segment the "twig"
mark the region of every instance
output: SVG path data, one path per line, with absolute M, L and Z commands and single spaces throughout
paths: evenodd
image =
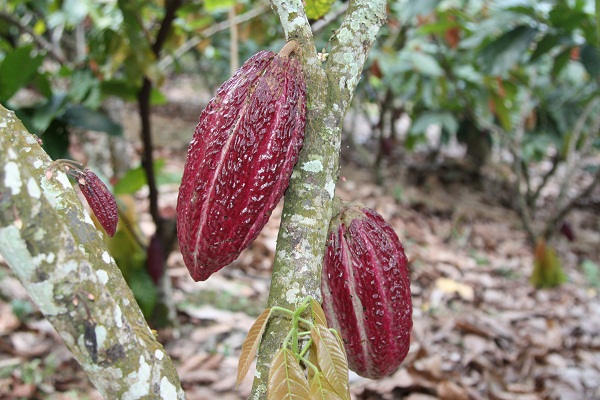
M 311 29 L 314 35 L 318 34 L 332 22 L 334 21 L 346 12 L 348 8 L 348 3 L 346 2 L 339 7 L 333 11 L 327 14 L 321 19 L 317 21 L 312 24 Z
M 142 165 L 144 169 L 149 189 L 149 203 L 150 213 L 155 224 L 157 231 L 162 240 L 162 234 L 163 222 L 158 205 L 158 190 L 154 173 L 153 146 L 151 132 L 150 109 L 150 99 L 152 87 L 152 82 L 148 77 L 144 77 L 143 84 L 138 94 L 139 113 L 141 122 L 141 133 L 143 145 L 143 150 Z M 182 0 L 167 1 L 165 13 L 155 40 L 151 48 L 157 58 L 158 58 L 176 15 L 176 10 L 182 5 Z
M 560 161 L 560 157 L 558 151 L 552 159 L 552 165 L 549 171 L 543 175 L 541 183 L 537 187 L 532 195 L 529 190 L 527 200 L 527 204 L 529 207 L 533 207 L 537 201 L 541 192 L 546 185 L 550 177 L 553 176 L 556 171 Z
M 566 195 L 568 187 L 571 182 L 572 176 L 578 164 L 577 160 L 580 157 L 575 157 L 576 153 L 577 145 L 585 127 L 585 123 L 595 107 L 600 103 L 600 99 L 595 99 L 588 103 L 582 113 L 578 118 L 573 128 L 572 135 L 567 146 L 566 157 L 566 169 L 563 181 L 560 188 L 556 203 L 558 208 L 560 208 Z
M 269 5 L 263 4 L 243 14 L 237 15 L 235 18 L 212 25 L 198 34 L 198 35 L 188 40 L 175 51 L 172 55 L 168 55 L 158 62 L 159 69 L 163 70 L 173 63 L 177 59 L 204 40 L 211 37 L 216 34 L 228 30 L 233 24 L 238 25 L 257 17 L 263 14 L 269 10 Z
M 560 221 L 562 221 L 567 214 L 575 207 L 580 199 L 590 196 L 593 191 L 600 182 L 600 169 L 599 167 L 595 174 L 593 180 L 578 196 L 574 196 L 560 209 L 556 212 L 554 217 L 548 223 L 545 228 L 543 236 L 546 239 L 550 237 L 553 231 Z
M 69 65 L 69 63 L 62 53 L 62 51 L 54 46 L 42 36 L 38 35 L 29 27 L 21 23 L 21 21 L 11 15 L 4 12 L 0 12 L 0 19 L 2 19 L 18 28 L 21 33 L 25 33 L 29 35 L 32 39 L 40 48 L 44 50 L 56 61 L 63 65 Z
M 523 139 L 525 132 L 526 120 L 530 111 L 530 104 L 532 96 L 531 90 L 527 90 L 521 109 L 521 114 L 518 123 L 514 132 L 514 141 L 508 138 L 511 151 L 514 157 L 513 165 L 515 170 L 516 179 L 515 186 L 517 207 L 518 213 L 521 217 L 525 229 L 532 245 L 535 245 L 536 239 L 536 235 L 532 225 L 532 220 L 530 211 L 527 205 L 526 197 L 522 190 L 522 180 L 526 177 L 523 166 L 522 147 Z M 530 193 L 529 180 L 526 180 L 527 192 Z M 531 79 L 535 81 L 535 74 Z M 530 87 L 534 86 L 532 81 Z
M 554 215 L 554 216 L 546 225 L 543 236 L 545 238 L 549 238 L 559 222 L 563 220 L 566 215 L 575 207 L 580 199 L 590 196 L 594 189 L 600 182 L 600 168 L 598 168 L 591 183 L 578 195 L 574 196 L 565 204 L 561 207 L 557 199 L 557 210 Z M 592 124 L 590 131 L 592 133 L 600 131 L 600 114 L 597 114 Z M 582 150 L 583 153 L 592 148 L 593 140 L 591 139 L 596 137 L 590 133 Z M 565 182 L 570 182 L 570 178 L 565 177 Z

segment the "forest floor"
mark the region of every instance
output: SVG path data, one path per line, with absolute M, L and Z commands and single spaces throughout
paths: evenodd
M 508 206 L 510 195 L 500 182 L 501 167 L 486 168 L 480 181 L 456 172 L 456 165 L 444 160 L 433 169 L 419 153 L 404 157 L 402 162 L 391 161 L 383 167 L 383 185 L 377 185 L 372 170 L 351 161 L 351 150 L 344 146 L 344 161 L 337 193 L 342 199 L 361 202 L 378 211 L 394 227 L 406 249 L 411 273 L 414 327 L 409 355 L 395 374 L 376 382 L 351 374 L 351 393 L 356 400 L 397 399 L 501 399 L 600 399 L 600 213 L 592 208 L 577 207 L 567 219 L 577 237 L 571 242 L 561 235 L 553 241 L 569 281 L 555 289 L 536 290 L 529 282 L 533 267 L 533 251 L 516 213 Z M 159 331 L 159 338 L 176 365 L 189 400 L 231 400 L 248 398 L 252 374 L 236 389 L 235 380 L 240 347 L 251 324 L 265 306 L 281 211 L 281 203 L 256 241 L 233 264 L 200 283 L 192 282 L 177 250 L 171 254 L 168 264 L 179 327 Z M 101 399 L 48 322 L 44 320 L 6 265 L 0 259 L 0 399 Z M 182 171 L 186 144 L 173 145 L 159 136 L 157 155 L 165 157 L 169 170 Z M 161 209 L 174 210 L 177 193 L 177 185 L 161 186 Z M 138 194 L 141 226 L 152 234 L 143 191 Z

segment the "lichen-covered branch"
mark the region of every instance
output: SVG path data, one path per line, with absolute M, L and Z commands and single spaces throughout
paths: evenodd
M 310 27 L 301 0 L 271 0 L 273 9 L 277 12 L 287 39 L 294 39 L 300 43 L 300 52 L 296 55 L 302 62 L 307 84 L 307 122 L 304 145 L 293 173 L 286 193 L 274 264 L 274 268 L 269 298 L 269 305 L 295 309 L 307 295 L 320 299 L 320 277 L 328 227 L 332 214 L 332 202 L 339 171 L 339 158 L 341 138 L 341 125 L 360 77 L 364 63 L 378 31 L 385 20 L 385 1 L 356 0 L 351 2 L 342 25 L 331 40 L 332 49 L 324 64 L 317 55 Z M 265 399 L 270 362 L 289 328 L 289 321 L 282 318 L 274 318 L 267 327 L 261 345 L 252 395 L 253 399 Z
M 40 310 L 51 323 L 103 396 L 108 399 L 185 399 L 174 365 L 162 347 L 155 339 L 112 257 L 108 253 L 100 233 L 83 207 L 66 175 L 56 170 L 50 180 L 44 175 L 52 161 L 41 148 L 36 137 L 28 132 L 14 114 L 0 105 L 0 225 L 0 253 L 20 280 Z

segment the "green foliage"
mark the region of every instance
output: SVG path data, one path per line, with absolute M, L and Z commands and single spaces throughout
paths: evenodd
M 12 49 L 5 56 L 0 65 L 0 103 L 5 103 L 20 89 L 30 83 L 30 82 L 36 74 L 44 59 L 42 55 L 32 53 L 33 45 L 30 44 L 19 48 Z
M 306 15 L 310 19 L 318 19 L 324 16 L 330 9 L 332 4 L 333 4 L 334 0 L 307 0 L 304 2 Z
M 131 169 L 124 174 L 114 186 L 114 195 L 127 194 L 133 194 L 147 184 L 147 178 L 143 167 L 141 165 Z M 165 160 L 163 159 L 159 159 L 154 161 L 154 171 L 158 185 L 180 183 L 182 174 L 180 173 L 170 173 L 164 170 Z
M 320 304 L 309 296 L 293 311 L 278 307 L 268 308 L 263 311 L 251 328 L 243 344 L 238 366 L 237 385 L 245 377 L 256 354 L 267 324 L 273 313 L 277 312 L 292 320 L 292 326 L 281 347 L 275 354 L 270 366 L 268 384 L 267 399 L 318 399 L 343 400 L 350 399 L 347 358 L 342 341 L 337 331 L 328 328 L 326 318 Z M 306 319 L 302 316 L 310 312 L 311 319 Z
M 380 103 L 389 101 L 382 88 L 392 90 L 394 106 L 404 109 L 413 121 L 405 144 L 409 150 L 424 140 L 428 126 L 439 125 L 447 138 L 457 134 L 456 125 L 467 118 L 483 134 L 500 130 L 512 136 L 523 117 L 523 107 L 532 108 L 531 123 L 527 125 L 524 144 L 531 147 L 523 153 L 532 156 L 525 161 L 540 161 L 540 153 L 531 149 L 551 145 L 561 148 L 586 104 L 599 96 L 600 55 L 596 31 L 597 22 L 586 1 L 568 2 L 556 1 L 542 2 L 473 2 L 443 1 L 413 2 L 402 0 L 391 4 L 390 23 L 384 32 L 381 46 L 371 53 L 371 68 L 364 68 L 369 77 L 365 82 L 376 91 L 358 92 L 356 97 Z

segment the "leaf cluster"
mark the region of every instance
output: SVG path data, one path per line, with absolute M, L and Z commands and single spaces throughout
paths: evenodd
M 319 303 L 311 297 L 307 297 L 296 310 L 292 311 L 278 307 L 266 308 L 252 326 L 243 345 L 238 367 L 237 384 L 241 382 L 249 370 L 257 351 L 263 334 L 274 311 L 292 319 L 292 326 L 280 349 L 276 352 L 272 361 L 269 373 L 267 399 L 314 399 L 325 400 L 350 399 L 348 376 L 348 367 L 346 355 L 341 338 L 335 330 L 328 328 L 324 313 Z M 310 321 L 302 316 L 310 312 Z

